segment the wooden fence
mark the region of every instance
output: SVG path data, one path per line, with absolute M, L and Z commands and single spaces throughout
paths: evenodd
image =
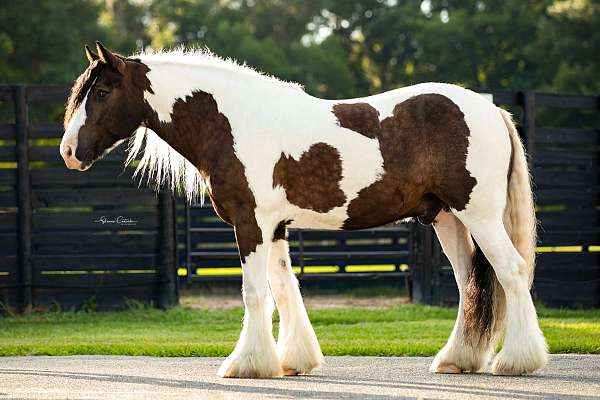
M 63 132 L 61 124 L 36 121 L 38 115 L 47 115 L 53 108 L 61 110 L 67 93 L 65 88 L 46 87 L 0 86 L 0 103 L 3 120 L 0 124 L 0 300 L 5 308 L 27 311 L 38 308 L 61 307 L 83 307 L 105 309 L 122 307 L 127 301 L 133 300 L 167 306 L 176 302 L 174 220 L 174 201 L 169 194 L 158 195 L 146 188 L 138 188 L 131 178 L 131 168 L 123 169 L 124 152 L 122 147 L 85 173 L 67 170 L 57 148 Z
M 0 160 L 0 301 L 9 308 L 27 310 L 34 308 L 84 306 L 102 309 L 120 307 L 129 299 L 165 306 L 177 302 L 176 263 L 182 279 L 191 284 L 233 278 L 239 280 L 240 268 L 232 230 L 218 219 L 210 206 L 189 206 L 167 194 L 157 195 L 144 184 L 139 187 L 131 178 L 131 168 L 123 168 L 124 150 L 118 149 L 85 173 L 67 170 L 57 151 L 63 127 L 56 123 L 48 123 L 48 114 L 58 121 L 62 112 L 67 88 L 0 86 Z M 530 154 L 541 226 L 535 294 L 539 300 L 551 305 L 600 306 L 600 293 L 598 187 L 598 138 L 600 118 L 598 97 L 515 92 L 493 92 L 494 101 L 514 112 Z M 431 228 L 417 225 L 392 225 L 381 228 L 350 232 L 291 230 L 290 237 L 293 262 L 302 280 L 332 278 L 340 285 L 346 285 L 340 278 L 373 279 L 400 284 L 410 277 L 414 300 L 435 304 L 455 304 L 457 292 L 449 264 L 441 254 Z M 123 224 L 119 217 L 135 220 L 135 224 Z M 102 223 L 103 217 L 114 222 Z
M 331 231 L 290 229 L 289 234 L 290 250 L 292 261 L 301 280 L 334 278 L 399 279 L 403 281 L 408 274 L 408 265 L 414 263 L 412 247 L 414 243 L 413 230 L 410 225 L 397 224 L 379 228 L 356 231 Z M 219 280 L 240 280 L 241 270 L 233 230 L 222 222 L 215 214 L 210 204 L 189 206 L 181 199 L 178 209 L 180 222 L 178 226 L 180 249 L 180 265 L 187 267 L 185 275 L 189 284 Z

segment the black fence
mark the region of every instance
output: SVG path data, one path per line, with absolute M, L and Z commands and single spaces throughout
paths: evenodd
M 335 231 L 290 229 L 289 234 L 290 251 L 293 264 L 301 280 L 332 278 L 378 278 L 383 277 L 404 279 L 408 274 L 408 265 L 414 263 L 412 248 L 414 244 L 414 232 L 410 225 L 396 224 L 379 228 L 356 231 Z M 231 280 L 240 280 L 241 270 L 233 230 L 230 226 L 224 224 L 215 214 L 210 204 L 189 206 L 180 200 L 178 209 L 180 222 L 178 226 L 180 249 L 180 265 L 185 266 L 186 282 L 192 284 L 204 281 Z
M 176 265 L 180 281 L 190 284 L 239 281 L 241 272 L 232 230 L 215 215 L 210 206 L 189 206 L 167 194 L 157 195 L 144 184 L 140 187 L 131 179 L 132 169 L 123 167 L 124 149 L 118 149 L 85 173 L 68 171 L 57 153 L 63 126 L 48 121 L 61 119 L 67 88 L 0 86 L 0 260 L 0 300 L 7 308 L 90 307 L 101 309 L 122 307 L 127 301 L 133 300 L 165 306 L 177 302 Z M 538 300 L 551 305 L 600 306 L 600 229 L 598 209 L 598 139 L 600 120 L 599 97 L 515 92 L 493 92 L 495 103 L 509 108 L 515 115 L 530 152 L 541 228 L 535 290 Z M 457 292 L 449 264 L 442 255 L 430 227 L 395 224 L 375 229 L 349 232 L 291 230 L 290 239 L 293 263 L 302 281 L 334 278 L 338 286 L 346 285 L 350 277 L 370 285 L 371 279 L 400 284 L 409 282 L 414 300 L 435 304 L 454 304 Z M 128 224 L 123 219 L 135 220 Z
M 86 173 L 67 170 L 58 152 L 58 147 L 63 131 L 61 124 L 37 122 L 38 115 L 47 116 L 54 108 L 62 111 L 67 92 L 66 88 L 28 87 L 0 87 L 0 111 L 4 119 L 0 125 L 0 300 L 5 308 L 13 310 L 83 307 L 102 309 L 117 308 L 132 300 L 166 306 L 176 303 L 174 222 L 174 201 L 169 194 L 157 195 L 149 189 L 138 188 L 131 178 L 132 170 L 123 168 L 124 150 L 119 149 Z

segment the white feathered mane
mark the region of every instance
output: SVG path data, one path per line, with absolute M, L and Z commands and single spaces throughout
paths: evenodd
M 134 177 L 139 177 L 141 183 L 145 174 L 149 185 L 154 185 L 157 190 L 163 185 L 167 185 L 173 192 L 184 194 L 189 203 L 204 202 L 205 191 L 208 185 L 206 178 L 201 175 L 197 168 L 162 139 L 153 131 L 145 127 L 140 127 L 131 138 L 129 142 L 127 159 L 125 165 L 129 165 L 139 156 L 141 157 L 134 173 Z M 264 79 L 278 85 L 284 85 L 297 90 L 303 91 L 303 87 L 297 83 L 282 81 L 275 77 L 260 72 L 245 64 L 241 64 L 230 58 L 222 58 L 211 52 L 208 48 L 187 50 L 182 47 L 171 51 L 162 50 L 158 51 L 147 50 L 132 56 L 144 62 L 186 65 L 196 65 L 203 68 L 215 68 L 231 70 L 244 74 L 257 79 Z
M 190 204 L 197 203 L 203 204 L 207 185 L 206 180 L 195 166 L 173 148 L 153 131 L 145 127 L 139 127 L 130 140 L 127 151 L 128 153 L 125 165 L 130 165 L 137 157 L 141 155 L 133 175 L 140 178 L 140 186 L 145 174 L 148 185 L 154 185 L 157 191 L 163 184 L 167 186 L 175 193 L 182 193 Z

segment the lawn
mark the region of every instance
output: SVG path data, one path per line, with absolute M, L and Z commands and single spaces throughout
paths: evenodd
M 113 313 L 59 312 L 0 318 L 0 355 L 50 355 L 105 354 L 161 356 L 225 356 L 231 351 L 239 333 L 242 315 L 242 309 L 211 310 L 177 307 L 167 311 L 139 308 Z M 433 355 L 445 342 L 453 326 L 456 309 L 405 304 L 376 309 L 354 308 L 312 309 L 310 315 L 325 355 L 371 355 L 388 356 L 411 355 Z M 542 328 L 548 340 L 551 353 L 600 353 L 600 310 L 555 310 L 541 308 L 539 312 Z

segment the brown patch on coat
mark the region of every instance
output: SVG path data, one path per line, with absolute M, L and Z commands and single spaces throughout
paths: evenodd
M 234 226 L 241 259 L 245 263 L 245 258 L 256 249 L 257 245 L 262 244 L 262 233 L 257 223 L 254 212 L 256 204 L 245 175 L 245 168 L 234 152 L 233 139 L 229 122 L 225 115 L 219 112 L 217 104 L 212 95 L 203 91 L 196 91 L 182 99 L 178 99 L 174 104 L 171 115 L 171 122 L 160 121 L 155 111 L 147 104 L 146 125 L 158 134 L 176 150 L 194 164 L 204 176 L 210 177 L 211 188 L 209 195 L 216 213 L 226 222 Z
M 381 126 L 379 119 L 379 112 L 367 103 L 355 103 L 351 104 L 345 103 L 341 103 L 333 106 L 333 110 L 332 111 L 338 120 L 340 126 L 360 133 L 369 138 L 375 138 L 380 134 Z
M 279 240 L 287 240 L 287 225 L 288 225 L 293 221 L 291 220 L 287 220 L 285 221 L 281 221 L 276 228 L 274 232 L 273 239 L 272 241 L 275 242 Z
M 336 207 L 341 206 L 345 203 L 346 199 L 344 192 L 340 189 L 339 184 L 342 178 L 342 164 L 339 153 L 335 148 L 325 143 L 315 143 L 307 151 L 302 154 L 299 161 L 283 153 L 273 169 L 273 187 L 280 186 L 285 190 L 287 200 L 292 204 L 304 209 L 310 209 L 321 213 L 325 213 Z
M 348 210 L 348 219 L 344 222 L 343 229 L 358 229 L 377 226 L 407 218 L 416 218 L 425 223 L 431 223 L 442 208 L 452 207 L 457 210 L 463 210 L 468 202 L 470 194 L 477 181 L 466 170 L 466 157 L 470 132 L 464 120 L 464 115 L 455 103 L 443 95 L 435 94 L 425 94 L 415 96 L 395 106 L 393 115 L 380 122 L 381 129 L 375 138 L 379 141 L 384 163 L 384 173 L 381 179 L 360 191 L 358 196 L 349 203 Z

